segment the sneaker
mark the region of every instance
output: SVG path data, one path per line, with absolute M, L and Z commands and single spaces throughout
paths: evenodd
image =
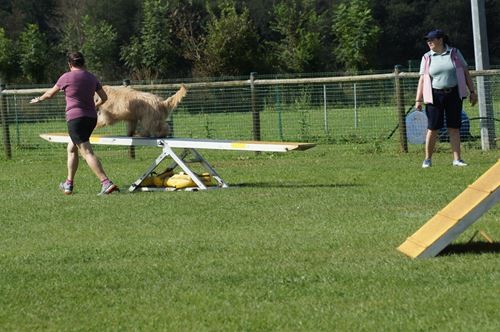
M 454 166 L 462 167 L 467 166 L 469 165 L 462 160 L 460 159 L 458 160 L 454 160 L 452 164 Z
M 103 184 L 100 193 L 97 195 L 105 195 L 110 194 L 115 191 L 119 191 L 119 190 L 118 186 L 117 186 L 110 181 L 108 184 Z
M 432 166 L 432 160 L 430 159 L 425 159 L 422 164 L 422 168 L 428 168 Z
M 59 188 L 63 191 L 65 195 L 71 195 L 73 191 L 73 185 L 71 185 L 66 182 L 63 182 L 59 184 Z

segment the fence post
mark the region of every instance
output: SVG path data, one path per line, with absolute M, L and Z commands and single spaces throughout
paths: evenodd
M 481 142 L 482 148 L 484 151 L 496 148 L 494 116 L 494 112 L 491 91 L 491 83 L 489 77 L 477 76 L 477 94 L 480 120 Z M 486 24 L 486 17 L 485 0 L 471 0 L 471 7 L 473 28 L 475 61 L 476 70 L 490 69 L 490 65 Z
M 282 114 L 281 101 L 280 96 L 281 92 L 279 88 L 281 86 L 277 85 L 276 84 L 275 93 L 275 105 L 278 115 L 278 124 L 279 136 L 281 141 L 284 141 L 283 126 Z
M 129 146 L 128 151 L 128 155 L 130 159 L 135 159 L 135 146 Z M 130 85 L 130 80 L 128 79 L 123 79 L 122 81 L 122 85 L 126 87 Z
M 9 127 L 7 115 L 7 108 L 6 97 L 3 93 L 4 88 L 5 90 L 5 86 L 0 80 L 0 119 L 2 124 L 3 142 L 5 153 L 7 159 L 12 159 L 12 152 L 11 147 Z
M 323 93 L 324 111 L 324 127 L 325 133 L 328 137 L 329 133 L 328 121 L 327 106 L 327 95 L 326 86 L 324 83 L 323 88 Z
M 400 145 L 401 151 L 407 153 L 408 151 L 407 135 L 406 128 L 405 116 L 404 103 L 404 94 L 403 90 L 401 86 L 401 80 L 399 76 L 400 70 L 400 65 L 396 65 L 394 69 L 395 84 L 396 104 L 399 122 L 400 141 Z
M 354 82 L 353 87 L 353 95 L 354 101 L 353 99 L 354 105 L 354 128 L 358 128 L 358 119 L 357 102 L 357 84 L 358 83 Z
M 260 114 L 256 106 L 256 102 L 255 87 L 254 83 L 255 77 L 257 73 L 253 71 L 250 75 L 251 100 L 252 113 L 253 125 L 253 138 L 256 142 L 261 140 L 260 124 Z

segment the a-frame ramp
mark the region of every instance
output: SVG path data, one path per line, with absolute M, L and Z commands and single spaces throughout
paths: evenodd
M 468 227 L 500 200 L 500 160 L 471 185 L 440 211 L 396 249 L 413 258 L 426 258 L 435 256 L 463 232 Z

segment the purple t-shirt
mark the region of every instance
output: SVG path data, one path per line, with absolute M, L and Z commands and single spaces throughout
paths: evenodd
M 95 118 L 98 116 L 95 108 L 94 95 L 97 90 L 101 89 L 101 84 L 94 75 L 84 70 L 79 69 L 64 73 L 58 80 L 56 84 L 57 87 L 65 92 L 66 106 L 66 122 L 81 117 L 90 117 Z

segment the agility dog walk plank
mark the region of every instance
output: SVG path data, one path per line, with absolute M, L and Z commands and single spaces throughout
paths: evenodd
M 90 137 L 91 144 L 102 145 L 139 146 L 149 146 L 162 148 L 162 152 L 145 172 L 130 186 L 129 191 L 132 192 L 136 190 L 147 191 L 151 191 L 155 189 L 141 186 L 142 181 L 151 174 L 161 162 L 167 158 L 172 159 L 172 162 L 167 169 L 167 171 L 172 170 L 178 166 L 191 178 L 196 185 L 192 190 L 205 190 L 209 188 L 188 165 L 188 163 L 200 163 L 217 182 L 219 188 L 227 188 L 228 186 L 206 159 L 204 159 L 197 149 L 229 150 L 244 151 L 275 152 L 301 151 L 309 149 L 316 145 L 312 143 L 249 141 L 216 140 L 198 139 L 147 138 L 141 137 L 117 136 L 100 136 L 94 135 Z M 59 143 L 68 143 L 72 141 L 67 134 L 57 133 L 51 134 L 41 134 L 40 137 L 50 142 Z M 182 149 L 182 153 L 175 153 L 174 148 Z M 189 156 L 193 158 L 189 160 L 185 159 Z
M 440 211 L 402 244 L 398 248 L 399 251 L 413 258 L 423 258 L 434 257 L 473 223 L 500 200 L 500 160 L 471 185 Z
M 257 141 L 243 141 L 221 140 L 194 139 L 158 138 L 150 138 L 123 136 L 100 136 L 94 135 L 90 137 L 91 144 L 130 146 L 162 146 L 167 143 L 171 148 L 187 148 L 204 149 L 227 150 L 249 151 L 270 152 L 284 152 L 296 150 L 308 150 L 316 145 L 312 143 L 279 142 Z M 70 138 L 67 134 L 59 133 L 54 133 L 50 134 L 42 134 L 39 136 L 50 142 L 63 143 L 67 143 L 71 142 Z

